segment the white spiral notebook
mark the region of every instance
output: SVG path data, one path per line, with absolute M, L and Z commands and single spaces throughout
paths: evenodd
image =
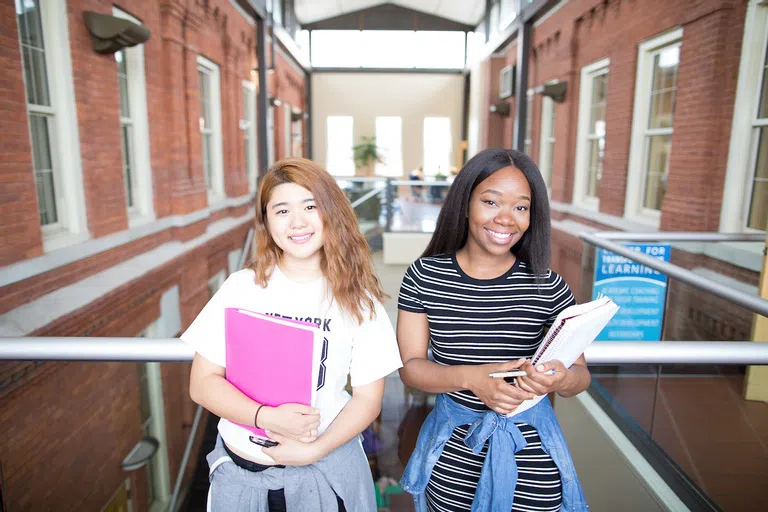
M 586 303 L 568 307 L 559 314 L 531 360 L 534 366 L 554 360 L 560 360 L 566 368 L 570 367 L 594 340 L 615 314 L 619 308 L 610 298 L 603 296 Z M 532 407 L 547 395 L 543 395 L 523 402 L 518 408 L 507 416 L 511 417 Z

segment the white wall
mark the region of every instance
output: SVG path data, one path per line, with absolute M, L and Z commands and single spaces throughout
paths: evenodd
M 460 74 L 364 73 L 312 73 L 312 112 L 313 160 L 324 166 L 326 161 L 326 117 L 333 115 L 354 116 L 354 143 L 358 143 L 361 136 L 375 136 L 375 117 L 380 116 L 400 116 L 403 120 L 403 167 L 405 175 L 422 164 L 423 136 L 423 118 L 435 116 L 450 118 L 453 138 L 452 166 L 457 164 L 457 148 L 460 140 L 461 130 L 464 77 Z

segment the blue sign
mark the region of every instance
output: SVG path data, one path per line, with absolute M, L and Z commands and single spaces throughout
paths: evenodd
M 664 274 L 617 254 L 598 248 L 595 266 L 595 276 L 593 288 L 593 300 L 601 294 L 608 296 L 621 308 L 598 336 L 595 341 L 660 341 L 665 307 L 667 279 Z M 669 244 L 626 244 L 629 248 L 663 261 L 670 261 L 671 248 Z

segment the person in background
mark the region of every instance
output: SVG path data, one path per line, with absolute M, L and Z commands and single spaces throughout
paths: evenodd
M 433 235 L 423 255 L 407 269 L 399 294 L 397 332 L 402 361 L 401 377 L 405 385 L 438 395 L 433 410 L 424 422 L 401 482 L 414 499 L 417 511 L 584 511 L 588 508 L 565 441 L 549 400 L 545 399 L 517 415 L 509 416 L 523 401 L 554 392 L 567 398 L 587 389 L 591 378 L 583 355 L 568 369 L 558 360 L 534 367 L 529 362 L 558 313 L 576 301 L 562 278 L 550 269 L 550 218 L 546 187 L 539 171 L 528 155 L 510 150 L 488 148 L 469 160 L 450 187 Z M 512 383 L 488 374 L 522 368 L 527 374 Z M 428 347 L 432 349 L 434 362 L 427 357 Z
M 351 205 L 331 175 L 309 159 L 291 158 L 277 162 L 261 180 L 256 203 L 256 251 L 253 265 L 230 276 L 180 338 L 196 350 L 190 376 L 190 394 L 193 400 L 221 418 L 216 448 L 208 456 L 211 483 L 208 510 L 223 511 L 347 510 L 376 512 L 374 482 L 358 435 L 376 419 L 381 409 L 385 377 L 402 366 L 392 325 L 381 303 L 384 293 L 374 271 L 369 247 L 359 228 Z M 250 399 L 226 380 L 224 309 L 240 308 L 261 313 L 311 321 L 319 325 L 324 336 L 321 369 L 317 384 L 315 408 L 294 403 L 270 407 Z M 277 445 L 270 447 L 238 423 L 263 428 Z M 352 397 L 344 390 L 349 374 L 354 392 Z

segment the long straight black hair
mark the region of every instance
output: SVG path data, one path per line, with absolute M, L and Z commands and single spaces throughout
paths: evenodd
M 523 173 L 531 189 L 530 225 L 520 240 L 511 248 L 511 252 L 528 266 L 532 274 L 539 276 L 545 275 L 548 269 L 551 257 L 550 242 L 550 212 L 546 186 L 537 165 L 525 154 L 517 151 L 498 148 L 489 148 L 478 153 L 468 161 L 458 174 L 449 189 L 443 206 L 440 212 L 433 235 L 422 257 L 454 254 L 466 244 L 468 233 L 468 217 L 470 197 L 475 188 L 483 181 L 500 169 L 507 167 L 514 167 Z

